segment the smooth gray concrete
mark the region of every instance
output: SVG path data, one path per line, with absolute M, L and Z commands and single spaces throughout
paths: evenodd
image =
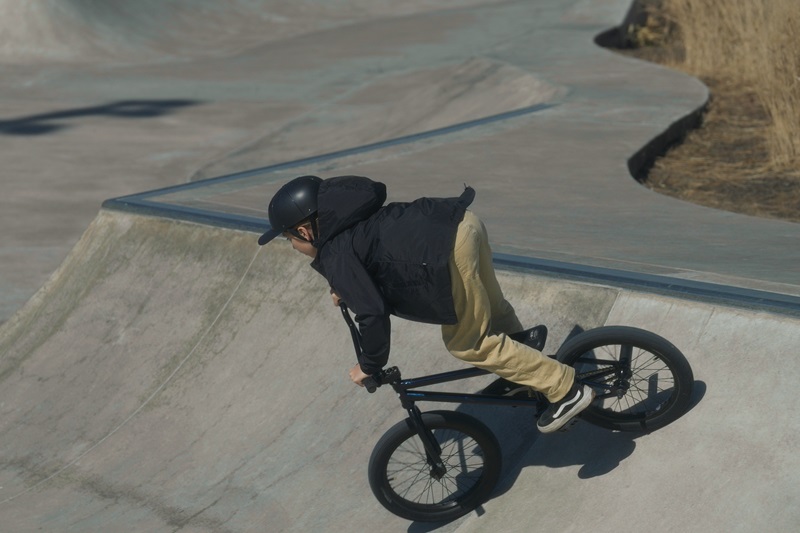
M 484 7 L 500 3 L 483 0 L 415 0 L 400 2 L 367 0 L 278 2 L 274 0 L 162 0 L 89 2 L 81 0 L 1 0 L 0 5 L 0 147 L 3 193 L 0 197 L 0 319 L 5 321 L 33 295 L 66 256 L 106 199 L 348 147 L 482 116 L 543 99 L 557 90 L 523 71 L 494 63 L 476 52 L 507 41 L 506 28 L 497 24 L 476 28 Z M 384 75 L 407 88 L 404 99 L 386 107 L 379 79 Z M 460 43 L 447 42 L 448 34 L 471 28 Z
M 374 501 L 366 481 L 366 461 L 380 434 L 405 415 L 389 390 L 370 395 L 348 382 L 347 371 L 353 358 L 349 335 L 321 280 L 284 240 L 258 250 L 249 233 L 103 210 L 48 285 L 0 330 L 2 357 L 0 522 L 7 531 L 354 531 L 368 521 L 370 531 L 425 531 L 427 527 L 390 516 Z M 441 531 L 608 530 L 638 532 L 644 520 L 652 531 L 789 531 L 798 522 L 798 460 L 794 445 L 800 437 L 800 422 L 784 404 L 799 370 L 797 358 L 786 356 L 800 341 L 798 319 L 505 271 L 499 278 L 524 323 L 547 322 L 552 328 L 546 351 L 554 351 L 570 331 L 617 323 L 644 327 L 668 337 L 684 351 L 696 374 L 695 406 L 685 417 L 650 435 L 613 433 L 580 423 L 568 433 L 542 438 L 535 429 L 530 411 L 519 409 L 454 407 L 486 420 L 501 441 L 505 467 L 502 483 L 482 512 L 434 528 Z M 392 362 L 412 376 L 462 367 L 444 351 L 438 328 L 395 320 Z M 458 390 L 479 390 L 486 378 L 459 385 Z M 774 406 L 766 423 L 764 405 Z
M 615 21 L 598 8 L 610 3 L 581 3 L 559 8 L 545 2 L 481 6 L 474 19 L 446 32 L 435 46 L 401 44 L 405 54 L 375 52 L 369 61 L 383 64 L 379 77 L 348 80 L 347 97 L 306 119 L 286 133 L 266 136 L 213 167 L 220 173 L 244 162 L 253 167 L 262 152 L 280 149 L 286 163 L 296 157 L 290 146 L 336 137 L 330 149 L 349 148 L 544 103 L 550 106 L 532 113 L 360 153 L 271 170 L 234 180 L 147 198 L 152 201 L 214 212 L 264 218 L 264 205 L 279 184 L 298 174 L 362 174 L 387 182 L 391 199 L 407 200 L 422 195 L 455 195 L 465 182 L 477 187 L 476 209 L 487 220 L 496 251 L 706 281 L 800 296 L 800 224 L 737 215 L 693 205 L 653 193 L 630 178 L 629 161 L 644 145 L 705 103 L 708 91 L 697 81 L 666 69 L 615 55 L 594 45 L 591 38 Z M 314 80 L 328 80 L 351 67 L 352 58 L 337 57 L 312 69 Z M 437 17 L 425 14 L 398 21 L 382 21 L 380 25 L 419 27 Z M 307 45 L 303 40 L 281 46 L 286 57 L 301 57 Z M 372 24 L 349 29 L 347 37 L 367 40 Z M 337 42 L 335 32 L 326 38 Z
M 97 208 L 105 199 L 374 143 L 539 104 L 551 106 L 525 115 L 403 144 L 149 197 L 163 207 L 186 206 L 221 215 L 263 217 L 263 205 L 278 183 L 298 173 L 362 173 L 387 182 L 392 199 L 456 194 L 466 180 L 479 191 L 475 209 L 488 223 L 496 251 L 800 295 L 797 262 L 798 225 L 717 212 L 658 196 L 634 183 L 627 161 L 654 137 L 704 103 L 707 91 L 694 79 L 596 48 L 592 37 L 623 20 L 628 0 L 333 2 L 226 1 L 222 2 L 106 2 L 102 11 L 86 12 L 87 3 L 40 0 L 22 4 L 0 1 L 1 27 L 14 39 L 0 39 L 3 179 L 0 287 L 5 323 L 0 328 L 0 531 L 426 531 L 432 528 L 398 519 L 378 507 L 366 484 L 366 459 L 382 431 L 403 417 L 393 394 L 356 391 L 345 375 L 353 360 L 349 336 L 319 279 L 283 241 L 258 250 L 252 233 Z M 503 272 L 500 280 L 525 323 L 545 322 L 552 330 L 546 351 L 554 351 L 571 330 L 621 322 L 662 333 L 686 353 L 697 379 L 694 409 L 675 423 L 648 436 L 626 436 L 580 424 L 564 435 L 540 438 L 524 410 L 468 410 L 489 423 L 504 445 L 505 477 L 484 512 L 437 528 L 442 531 L 640 531 L 784 531 L 796 529 L 799 473 L 795 449 L 800 427 L 787 405 L 798 368 L 791 350 L 800 340 L 796 317 L 517 272 Z M 395 320 L 392 362 L 413 375 L 459 367 L 441 347 L 438 328 Z M 210 27 L 235 29 L 208 38 Z
M 1 42 L 0 127 L 4 192 L 0 199 L 0 320 L 6 320 L 47 280 L 106 199 L 357 147 L 544 103 L 553 106 L 536 113 L 407 144 L 304 167 L 295 167 L 231 184 L 223 191 L 193 189 L 161 200 L 170 203 L 197 205 L 214 213 L 238 212 L 259 218 L 275 184 L 303 171 L 325 175 L 357 171 L 387 182 L 393 199 L 407 199 L 423 194 L 453 194 L 467 181 L 478 189 L 477 208 L 488 222 L 498 251 L 761 289 L 798 296 L 798 224 L 762 220 L 699 207 L 651 193 L 629 178 L 628 161 L 649 141 L 704 104 L 708 91 L 695 79 L 598 48 L 592 38 L 622 20 L 629 0 L 490 2 L 471 1 L 387 3 L 347 1 L 326 9 L 313 2 L 289 7 L 275 2 L 216 1 L 212 10 L 189 10 L 186 2 L 107 2 L 103 11 L 87 18 L 83 2 L 0 2 L 3 23 L 16 38 Z M 209 25 L 230 29 L 229 42 L 214 33 L 216 52 L 198 43 Z M 141 29 L 143 38 L 135 43 L 126 36 Z M 94 41 L 94 51 L 72 41 Z M 72 6 L 65 15 L 54 8 L 55 4 Z M 58 17 L 60 32 L 46 33 Z M 152 24 L 153 19 L 182 24 Z

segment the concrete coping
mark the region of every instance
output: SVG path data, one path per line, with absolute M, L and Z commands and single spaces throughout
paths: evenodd
M 311 157 L 189 183 L 106 200 L 103 204 L 103 208 L 194 222 L 213 226 L 261 233 L 268 222 L 263 218 L 182 205 L 158 199 L 168 194 L 190 191 L 222 184 L 235 187 L 237 182 L 243 185 L 249 180 L 275 172 L 421 141 L 528 115 L 552 107 L 556 104 L 540 104 L 442 128 Z M 494 253 L 494 260 L 498 267 L 557 277 L 657 293 L 685 299 L 701 300 L 795 316 L 800 315 L 800 297 L 770 292 L 665 276 L 508 254 Z M 652 165 L 653 160 L 698 123 L 704 105 L 681 118 L 630 157 L 628 161 L 629 170 L 635 178 Z

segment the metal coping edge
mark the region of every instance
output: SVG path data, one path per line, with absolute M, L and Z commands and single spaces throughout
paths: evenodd
M 198 223 L 231 229 L 250 231 L 262 233 L 269 224 L 265 219 L 232 214 L 225 214 L 194 208 L 176 205 L 164 204 L 139 199 L 131 201 L 128 196 L 123 198 L 110 199 L 103 202 L 102 208 L 164 218 Z
M 763 310 L 790 316 L 800 316 L 800 297 L 771 292 L 643 273 L 501 253 L 493 253 L 493 262 L 497 267 L 590 283 L 606 284 L 611 286 L 661 294 L 672 297 L 720 303 L 737 307 Z M 133 213 L 186 221 L 230 229 L 262 233 L 265 229 L 265 221 L 257 218 L 222 214 L 180 206 L 170 206 L 153 202 L 127 202 L 119 200 L 107 200 L 102 207 Z
M 238 180 L 269 172 L 298 167 L 404 144 L 409 144 L 414 142 L 461 131 L 530 114 L 557 106 L 557 103 L 543 103 L 517 109 L 449 126 L 341 150 L 282 163 L 275 164 L 212 178 L 157 189 L 111 199 L 106 201 L 110 205 L 123 201 L 130 203 L 141 202 L 147 198 L 164 194 L 208 186 L 212 184 Z
M 315 156 L 193 182 L 110 199 L 102 203 L 103 208 L 193 222 L 231 229 L 261 233 L 269 223 L 264 219 L 232 214 L 226 214 L 172 204 L 161 203 L 146 199 L 166 193 L 202 187 L 212 184 L 242 179 L 269 172 L 301 166 L 422 140 L 532 113 L 553 107 L 558 104 L 544 103 L 441 128 Z M 641 273 L 499 253 L 493 255 L 496 266 L 534 272 L 546 275 L 648 291 L 684 298 L 719 302 L 740 307 L 762 309 L 789 315 L 800 315 L 800 297 L 769 292 Z
M 668 296 L 727 304 L 732 306 L 759 309 L 790 315 L 800 315 L 800 297 L 765 291 L 644 273 L 527 257 L 501 253 L 493 253 L 494 265 L 514 270 L 534 271 L 548 275 L 583 281 L 607 284 L 613 286 L 663 294 Z

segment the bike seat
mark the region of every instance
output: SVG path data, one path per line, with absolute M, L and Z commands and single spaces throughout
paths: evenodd
M 513 340 L 524 344 L 532 348 L 540 351 L 543 349 L 546 342 L 548 330 L 546 326 L 542 325 L 539 325 L 523 331 L 508 335 Z

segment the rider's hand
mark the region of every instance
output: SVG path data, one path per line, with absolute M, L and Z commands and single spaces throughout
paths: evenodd
M 332 290 L 331 289 L 330 293 L 332 297 L 334 306 L 338 307 L 340 305 L 341 301 L 340 297 Z
M 360 365 L 356 364 L 353 368 L 350 369 L 349 374 L 352 381 L 357 385 L 363 387 L 363 380 L 370 376 L 362 372 Z

